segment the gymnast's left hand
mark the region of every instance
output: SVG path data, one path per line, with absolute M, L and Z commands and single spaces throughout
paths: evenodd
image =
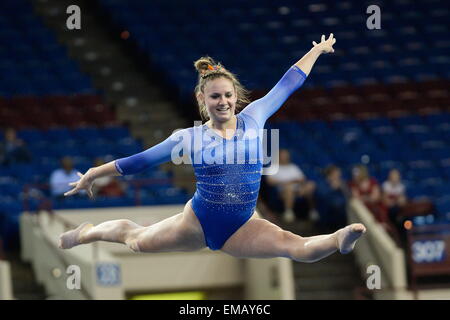
M 312 42 L 314 46 L 314 48 L 312 48 L 320 51 L 320 53 L 333 53 L 334 51 L 333 45 L 336 43 L 336 39 L 334 37 L 333 33 L 331 33 L 328 39 L 325 39 L 325 35 L 322 35 L 320 44 L 315 42 L 315 41 Z

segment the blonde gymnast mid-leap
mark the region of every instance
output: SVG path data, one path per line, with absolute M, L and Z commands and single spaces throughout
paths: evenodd
M 196 178 L 196 191 L 192 199 L 187 202 L 182 212 L 152 225 L 144 227 L 125 219 L 104 222 L 96 225 L 86 222 L 60 236 L 60 248 L 66 249 L 96 241 L 105 241 L 123 243 L 135 252 L 193 251 L 208 247 L 212 250 L 220 250 L 235 257 L 246 258 L 264 258 L 283 257 L 302 262 L 314 262 L 324 258 L 337 251 L 344 254 L 351 252 L 357 240 L 366 230 L 364 225 L 357 223 L 349 225 L 331 234 L 305 237 L 283 230 L 278 226 L 258 216 L 255 210 L 262 172 L 262 160 L 259 152 L 257 159 L 250 159 L 253 149 L 262 149 L 262 139 L 257 135 L 249 138 L 248 132 L 262 129 L 267 119 L 280 108 L 289 96 L 303 84 L 320 54 L 334 52 L 333 46 L 336 41 L 331 33 L 327 40 L 323 34 L 320 43 L 313 42 L 313 48 L 288 70 L 279 81 L 266 95 L 244 107 L 248 103 L 247 92 L 233 74 L 209 57 L 202 57 L 194 63 L 199 75 L 195 93 L 203 119 L 207 121 L 202 125 L 177 131 L 162 142 L 140 153 L 90 169 L 84 174 L 79 173 L 80 179 L 70 184 L 73 188 L 64 195 L 68 196 L 85 189 L 91 197 L 94 180 L 101 177 L 135 174 L 148 168 L 171 160 L 174 148 L 180 148 L 180 136 L 183 150 L 189 150 L 188 156 L 192 161 Z M 206 159 L 211 156 L 211 149 L 208 145 L 213 140 L 215 157 L 234 156 L 240 159 L 245 159 L 244 163 L 232 163 L 226 162 L 207 163 Z M 197 148 L 192 137 L 197 133 L 204 139 L 202 147 Z

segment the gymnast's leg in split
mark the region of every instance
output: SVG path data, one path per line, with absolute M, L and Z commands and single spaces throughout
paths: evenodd
M 367 231 L 364 225 L 357 223 L 349 225 L 331 234 L 308 237 L 303 237 L 282 229 L 278 226 L 264 219 L 254 217 L 249 220 L 228 239 L 223 246 L 222 251 L 235 257 L 242 258 L 267 258 L 284 257 L 289 258 L 295 261 L 309 263 L 318 261 L 338 251 L 343 254 L 351 252 L 360 236 Z
M 201 226 L 191 208 L 188 201 L 182 212 L 152 225 L 144 227 L 126 219 L 107 221 L 99 224 L 95 226 L 89 223 L 83 223 L 77 228 L 61 235 L 60 240 L 59 247 L 63 249 L 69 249 L 78 245 L 91 243 L 97 241 L 104 241 L 124 244 L 132 250 L 136 252 L 146 252 L 150 253 L 176 251 L 193 251 L 202 249 L 206 246 Z

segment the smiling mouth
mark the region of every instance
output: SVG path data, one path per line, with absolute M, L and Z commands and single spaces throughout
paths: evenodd
M 215 109 L 220 112 L 228 111 L 230 108 L 231 107 L 223 107 Z

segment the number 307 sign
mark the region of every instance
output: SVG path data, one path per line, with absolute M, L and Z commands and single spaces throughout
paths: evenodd
M 441 262 L 445 260 L 445 248 L 446 248 L 444 240 L 429 240 L 427 241 L 416 241 L 412 243 L 412 257 L 415 263 L 430 263 Z

